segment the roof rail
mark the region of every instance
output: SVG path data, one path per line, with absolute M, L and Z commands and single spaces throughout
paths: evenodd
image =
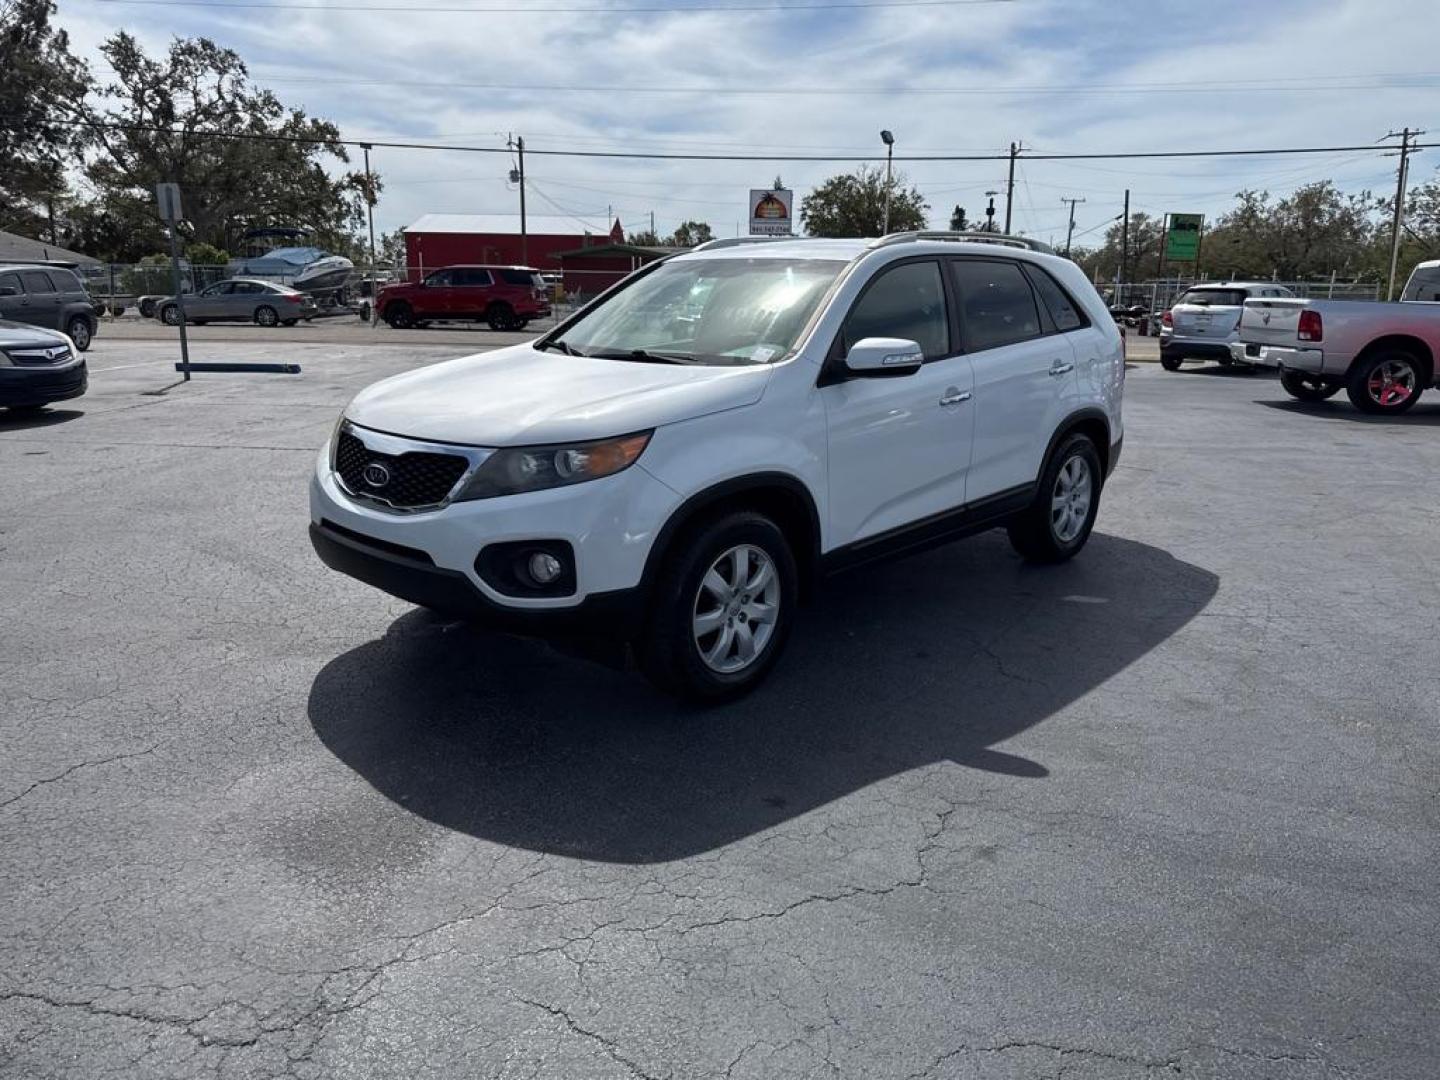
M 958 242 L 980 242 L 1020 248 L 1047 254 L 1054 254 L 1053 248 L 1043 242 L 1027 237 L 992 232 L 952 231 L 908 231 L 888 234 L 870 242 L 869 247 L 876 248 L 905 243 L 928 240 Z
M 804 239 L 806 237 L 784 236 L 745 236 L 714 239 L 698 245 L 690 250 L 698 252 L 758 243 Z

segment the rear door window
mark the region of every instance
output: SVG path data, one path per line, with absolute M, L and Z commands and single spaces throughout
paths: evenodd
M 1062 333 L 1083 327 L 1086 321 L 1078 306 L 1048 272 L 1039 267 L 1027 266 L 1026 271 L 1057 330 Z
M 461 268 L 454 271 L 455 279 L 454 284 L 461 286 L 476 287 L 489 286 L 492 282 L 489 271 L 475 268 Z
M 25 290 L 31 294 L 48 294 L 56 292 L 54 284 L 48 273 L 40 271 L 22 271 L 21 276 L 25 284 Z
M 975 351 L 1012 344 L 1041 336 L 1043 332 L 1034 293 L 1022 271 L 1014 262 L 996 260 L 958 259 L 951 262 L 951 269 L 959 294 L 962 328 L 968 350 Z

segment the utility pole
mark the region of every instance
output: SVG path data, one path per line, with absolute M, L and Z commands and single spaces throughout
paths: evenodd
M 1069 221 L 1067 231 L 1067 237 L 1064 252 L 1065 257 L 1069 259 L 1071 252 L 1071 243 L 1075 220 L 1075 207 L 1077 203 L 1083 203 L 1087 200 L 1082 197 L 1074 198 L 1062 197 L 1061 202 L 1069 204 Z
M 999 190 L 987 190 L 985 193 L 988 199 L 988 203 L 985 211 L 986 219 L 986 224 L 983 231 L 990 232 L 996 232 L 994 220 L 996 211 L 995 206 L 995 196 L 999 194 Z
M 649 215 L 650 219 L 650 234 L 658 243 L 658 234 L 656 233 L 655 212 L 652 210 Z
M 1408 161 L 1411 150 L 1410 141 L 1412 135 L 1417 138 L 1426 133 L 1422 131 L 1413 132 L 1407 127 L 1400 132 L 1401 142 L 1397 180 L 1397 189 L 1392 219 L 1391 253 L 1387 293 L 1387 302 L 1394 299 L 1400 241 L 1404 225 L 1404 212 L 1408 172 Z M 1391 132 L 1384 137 L 1387 139 L 1395 137 L 1396 133 Z
M 1168 236 L 1169 226 L 1169 215 L 1167 212 L 1162 221 L 1162 227 L 1158 247 L 1156 277 L 1160 278 L 1163 274 L 1165 259 L 1165 250 Z
M 888 235 L 890 222 L 892 185 L 892 171 L 894 136 L 890 130 L 882 130 L 880 134 L 887 151 L 885 194 L 882 229 L 882 235 Z
M 1124 197 L 1124 208 L 1122 218 L 1122 238 L 1119 282 L 1123 284 L 1128 282 L 1129 224 L 1130 213 L 1129 209 L 1130 199 L 1130 190 L 1125 188 Z
M 372 327 L 378 324 L 378 298 L 376 286 L 376 255 L 373 210 L 375 201 L 374 184 L 370 164 L 370 151 L 373 145 L 369 143 L 360 143 L 363 151 L 366 179 L 366 195 L 369 241 L 370 267 L 370 310 Z
M 1015 176 L 1016 160 L 1023 147 L 1021 143 L 1011 142 L 1009 156 L 1009 167 L 1006 196 L 1007 201 L 1004 233 L 1010 234 L 1012 225 L 1012 211 Z
M 512 141 L 508 141 L 507 145 L 516 150 L 518 159 L 518 168 L 511 171 L 511 180 L 519 184 L 521 249 L 521 261 L 523 265 L 529 265 L 528 254 L 528 240 L 526 218 L 526 200 L 524 162 L 524 144 L 523 137 L 518 136 Z

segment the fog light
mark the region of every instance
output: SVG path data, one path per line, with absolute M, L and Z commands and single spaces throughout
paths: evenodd
M 530 555 L 527 565 L 529 575 L 533 581 L 542 586 L 552 584 L 561 576 L 563 569 L 561 562 L 555 556 L 545 552 L 536 552 Z

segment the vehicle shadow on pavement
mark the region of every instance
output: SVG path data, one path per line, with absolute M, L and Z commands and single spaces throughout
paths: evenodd
M 0 432 L 19 431 L 49 427 L 65 423 L 79 418 L 85 415 L 84 410 L 50 408 L 36 413 L 20 413 L 0 407 Z
M 1338 399 L 1309 403 L 1289 399 L 1281 400 L 1258 400 L 1257 404 L 1288 413 L 1313 415 L 1319 417 L 1365 424 L 1412 426 L 1440 426 L 1440 402 L 1428 403 L 1423 399 L 1406 412 L 1396 416 L 1382 416 L 1361 412 L 1341 395 Z
M 711 709 L 686 708 L 660 695 L 635 675 L 564 657 L 543 644 L 479 631 L 416 610 L 396 620 L 384 637 L 335 658 L 314 679 L 308 713 L 318 737 L 338 758 L 397 804 L 440 825 L 509 846 L 594 860 L 641 864 L 685 858 L 736 841 L 903 771 L 946 759 L 977 769 L 1036 779 L 1049 775 L 1045 766 L 993 747 L 1058 712 L 1171 637 L 1207 605 L 1219 586 L 1215 575 L 1141 543 L 1096 533 L 1083 555 L 1060 567 L 1027 567 L 1012 555 L 1001 532 L 832 580 L 797 621 L 788 652 L 772 678 L 747 699 Z

